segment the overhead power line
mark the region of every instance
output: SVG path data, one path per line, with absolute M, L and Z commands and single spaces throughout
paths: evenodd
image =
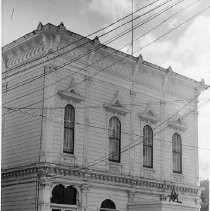
M 153 128 L 153 132 L 154 131 L 162 125 L 166 123 L 171 119 L 172 119 L 180 112 L 185 109 L 187 109 L 185 108 L 197 98 L 193 98 L 188 102 L 181 108 L 172 115 L 162 122 L 155 127 Z M 42 114 L 38 115 L 34 113 L 30 112 L 26 112 L 21 109 L 18 108 L 4 107 L 10 110 L 14 110 L 14 111 L 23 113 L 27 115 L 30 115 L 34 117 L 43 117 L 47 119 L 49 119 L 49 117 L 47 117 Z M 109 131 L 109 129 L 102 127 L 89 124 L 87 124 L 79 122 L 73 122 L 76 124 L 84 126 L 92 127 L 96 129 L 100 129 L 104 130 Z M 189 116 L 189 114 L 190 114 L 198 108 L 192 108 L 194 109 L 190 109 L 187 113 L 181 117 L 178 118 L 181 119 L 185 118 L 186 115 Z M 63 121 L 65 120 L 54 117 L 52 121 L 65 122 Z M 164 131 L 165 129 L 165 126 L 164 128 L 153 134 L 155 135 L 159 134 L 159 133 Z M 123 134 L 129 135 L 131 133 L 122 131 L 120 132 Z M 183 144 L 183 146 L 188 146 L 192 148 L 195 147 L 195 146 Z M 200 107 L 205 105 L 205 104 L 209 103 L 209 101 L 205 101 Z M 138 137 L 139 137 L 139 134 L 133 134 Z M 175 122 L 179 120 L 174 120 L 173 123 L 177 123 Z M 154 140 L 162 141 L 163 140 L 155 139 Z M 172 143 L 173 142 L 167 141 L 163 141 L 166 142 Z M 144 136 L 140 136 L 141 139 Z M 200 149 L 204 149 L 206 148 L 202 148 Z M 168 126 L 166 127 L 167 129 L 168 127 Z M 66 119 L 65 121 L 67 121 Z M 70 120 L 69 122 L 71 122 Z M 208 150 L 210 150 L 209 148 Z
M 41 58 L 45 58 L 46 56 L 50 57 L 49 56 L 56 53 L 55 57 L 49 59 L 48 61 L 56 58 L 59 56 L 64 55 L 62 54 L 68 53 L 68 51 L 57 55 L 59 50 L 60 51 L 67 48 L 68 47 L 74 44 L 82 41 L 85 40 L 92 35 L 97 33 L 119 22 L 132 15 L 133 13 L 130 13 L 130 14 L 122 18 L 107 26 L 102 28 L 102 29 L 97 30 L 96 32 L 92 33 L 89 35 L 73 42 L 68 45 L 61 48 L 52 52 L 50 52 L 42 57 Z M 131 20 L 130 20 L 125 23 L 121 24 L 121 25 L 116 27 L 112 29 L 107 32 L 106 32 L 99 36 L 97 37 L 101 37 L 104 36 L 113 31 L 131 22 Z M 154 8 L 150 10 L 143 14 L 145 15 L 162 6 L 171 1 L 173 0 L 167 0 Z M 134 12 L 135 13 L 136 13 L 141 10 L 146 8 L 159 1 L 161 0 L 156 0 L 145 6 L 140 8 Z M 2 73 L 5 74 L 17 68 L 20 68 L 21 66 L 25 66 L 26 63 L 23 64 L 18 66 L 10 69 Z M 70 49 L 70 51 L 75 50 L 73 49 L 79 48 L 83 46 L 88 43 L 90 43 L 93 41 L 91 40 L 86 41 L 88 42 L 83 43 L 80 45 L 72 49 Z M 135 20 L 143 16 L 144 15 L 140 15 L 136 17 Z M 40 58 L 38 59 L 34 61 L 36 61 L 40 59 Z
M 196 17 L 210 8 L 210 6 L 197 13 L 193 16 L 177 26 L 170 30 L 166 33 L 154 40 L 148 44 L 137 50 L 134 52 L 137 52 L 148 46 L 158 40 L 170 33 L 176 29 L 180 27 L 191 20 Z M 109 68 L 114 65 L 126 59 L 126 57 L 121 59 L 109 66 L 91 75 L 90 77 L 92 77 L 98 74 L 108 68 Z M 24 107 L 28 107 L 36 104 L 42 102 L 42 100 L 37 102 L 26 106 Z M 44 99 L 45 100 L 46 100 L 57 95 L 57 93 L 55 94 L 50 96 Z M 86 80 L 83 80 L 79 82 L 75 84 L 74 85 L 74 86 L 84 82 Z M 4 116 L 13 112 L 12 110 L 10 113 L 3 114 L 2 116 Z M 66 90 L 69 89 L 69 86 L 67 89 L 61 90 L 64 91 Z
M 47 75 L 60 69 L 66 66 L 67 65 L 71 64 L 76 61 L 89 54 L 98 50 L 102 48 L 103 47 L 99 46 L 95 48 L 90 50 L 89 51 L 84 53 L 84 54 L 79 56 L 78 58 L 74 58 L 74 60 L 70 62 L 68 60 L 67 64 L 64 64 L 59 67 L 57 67 L 52 71 L 46 72 L 46 76 Z M 134 26 L 135 27 L 134 30 L 147 23 L 165 12 L 185 0 L 182 0 L 174 4 L 166 9 L 162 10 L 162 11 L 155 15 L 153 15 L 139 23 Z M 39 75 L 34 77 L 35 78 L 30 79 L 26 82 L 21 82 L 19 86 L 14 85 L 5 91 L 3 91 L 3 93 L 8 92 L 23 85 L 27 84 L 42 77 L 44 75 L 42 74 Z M 118 34 L 114 36 L 108 40 L 104 43 L 102 44 L 109 44 L 112 42 L 113 42 L 123 36 L 130 32 L 132 29 L 130 28 L 126 30 L 125 31 Z M 105 58 L 110 57 L 110 55 L 106 55 L 108 56 L 103 57 L 99 60 L 96 63 L 104 59 Z M 118 50 L 120 50 L 127 46 L 133 44 L 129 42 L 129 43 L 124 46 L 123 47 Z M 72 49 L 68 51 L 70 52 L 74 49 Z M 78 48 L 80 47 L 76 47 L 75 49 Z M 145 12 L 142 16 L 145 14 L 146 14 Z M 42 63 L 46 63 L 45 61 Z M 112 52 L 111 55 L 113 54 Z M 91 64 L 92 65 L 95 63 Z M 197 0 L 199 1 L 201 0 Z
M 110 155 L 107 155 L 88 163 L 88 165 L 84 167 L 75 167 L 77 168 L 71 170 L 75 171 L 80 171 L 84 170 L 86 171 L 90 168 L 96 165 L 105 161 L 109 158 Z M 128 145 L 121 149 L 120 154 L 122 154 L 141 144 L 143 136 L 142 136 L 139 138 L 134 142 Z M 156 128 L 168 121 L 170 119 L 178 113 L 187 106 L 187 105 L 189 102 L 186 104 L 180 109 L 171 116 L 168 118 L 163 122 L 156 127 Z M 195 149 L 197 152 L 199 148 L 200 149 L 210 150 L 210 149 L 206 148 L 201 148 L 196 146 L 186 145 L 182 143 L 182 147 L 183 146 L 190 148 L 195 147 Z M 181 118 L 181 120 L 185 119 L 188 116 L 195 110 L 196 110 L 196 108 L 184 114 Z M 154 137 L 161 133 L 168 128 L 169 128 L 168 124 L 167 126 L 163 128 L 154 134 Z M 162 141 L 163 142 L 171 143 L 173 142 L 169 141 L 155 139 L 154 140 Z M 195 100 L 197 98 L 193 98 L 191 102 Z M 122 164 L 124 165 L 128 164 L 123 162 Z M 176 123 L 177 119 L 176 121 L 173 121 L 173 123 Z M 166 181 L 172 183 L 174 183 L 171 181 Z M 203 106 L 208 102 L 204 102 L 206 103 L 201 106 Z M 101 167 L 104 164 L 100 164 Z M 160 159 L 159 161 L 161 162 L 162 160 Z M 77 156 L 80 157 L 82 156 Z
M 54 84 L 59 82 L 60 81 L 65 79 L 73 75 L 74 74 L 70 75 L 69 75 L 61 79 L 60 79 L 53 83 L 49 85 L 45 86 L 45 88 L 46 88 Z M 119 60 L 110 66 L 109 66 L 106 68 L 104 69 L 107 69 L 119 62 L 127 58 L 127 57 L 124 58 Z M 85 68 L 87 68 L 89 66 L 93 65 L 95 63 L 99 62 L 100 60 L 96 60 L 98 61 L 96 61 L 93 63 L 89 65 L 88 65 L 84 68 L 78 68 L 81 69 L 85 70 Z M 141 50 L 149 45 L 148 43 L 147 45 L 136 51 L 136 52 L 140 50 Z M 62 65 L 63 66 L 57 68 L 56 70 L 59 68 L 66 66 L 68 64 L 66 64 Z M 193 6 L 192 5 L 191 3 L 190 5 L 188 5 L 185 9 L 189 7 L 189 6 Z M 32 92 L 34 93 L 38 91 L 39 91 L 41 90 L 36 90 L 34 91 Z M 13 101 L 14 99 L 8 102 L 7 103 L 7 104 Z M 99 74 L 97 73 L 101 72 L 101 70 L 96 73 L 94 74 Z M 27 94 L 23 96 L 26 96 L 30 94 L 30 93 Z M 193 3 L 193 4 L 197 2 L 197 1 Z M 111 56 L 109 55 L 105 57 Z M 105 58 L 103 57 L 101 60 L 103 59 Z M 164 23 L 166 21 L 165 19 Z M 152 30 L 148 31 L 151 32 L 151 31 Z M 152 43 L 155 41 L 151 42 Z M 104 70 L 103 68 L 102 71 Z M 83 80 L 82 82 L 84 82 Z M 22 95 L 21 97 L 23 97 Z
M 48 110 L 64 110 L 65 108 L 65 106 L 57 107 L 43 107 L 45 108 L 37 107 L 26 107 L 28 108 L 15 106 L 10 107 L 6 106 L 2 106 L 2 108 L 8 108 L 12 109 L 27 110 L 37 110 L 41 109 Z M 129 106 L 140 107 L 145 106 L 149 104 L 149 105 L 153 105 L 155 104 L 159 105 L 161 102 L 161 100 L 157 101 L 152 101 L 154 102 L 149 101 L 144 103 L 139 103 L 137 104 L 135 103 L 131 105 L 130 103 L 128 104 L 123 104 L 123 106 L 126 106 L 131 107 Z M 86 106 L 75 106 L 75 109 L 83 109 L 87 108 L 92 109 L 100 108 L 104 108 L 104 106 L 102 105 L 90 105 Z M 184 100 L 164 100 L 163 102 L 166 104 L 170 104 L 181 103 L 188 102 L 192 99 L 188 99 Z M 209 102 L 210 98 L 203 98 L 199 99 L 199 102 L 204 100 Z M 139 94 L 144 94 L 142 93 L 141 93 Z
M 121 154 L 139 145 L 142 141 L 140 141 L 143 137 L 143 136 L 139 138 L 133 143 L 132 143 L 133 145 L 126 148 L 126 147 L 123 148 L 120 153 Z M 91 162 L 89 165 L 84 168 L 80 168 L 83 169 L 89 168 L 106 160 L 110 155 L 108 155 L 106 156 Z M 182 120 L 188 116 L 189 116 L 189 114 L 193 112 L 196 109 L 192 109 L 192 110 L 188 112 L 183 116 L 179 119 L 183 119 Z M 162 133 L 165 129 L 169 128 L 168 124 L 167 126 L 155 133 L 154 136 L 156 136 L 160 133 Z M 174 123 L 176 123 L 177 120 L 173 122 Z M 171 117 L 173 118 L 173 117 L 175 114 Z M 186 103 L 185 107 L 187 105 Z M 160 125 L 156 126 L 159 127 L 159 126 Z M 210 150 L 209 148 L 208 150 Z M 138 143 L 135 143 L 136 142 Z

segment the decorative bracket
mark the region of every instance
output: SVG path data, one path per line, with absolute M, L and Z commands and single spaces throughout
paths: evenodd
M 162 194 L 160 196 L 160 200 L 162 201 L 166 201 L 167 198 L 169 198 L 169 202 L 172 201 L 173 202 L 182 203 L 180 200 L 179 202 L 178 195 L 175 191 L 175 185 L 172 189 L 171 194 L 170 195 L 166 195 Z
M 80 94 L 75 85 L 74 86 L 75 82 L 74 84 L 74 78 L 71 79 L 73 80 L 71 80 L 69 88 L 63 91 L 61 90 L 62 91 L 58 91 L 58 94 L 64 99 L 68 100 L 72 100 L 78 103 L 79 102 L 85 99 L 84 98 L 84 97 L 80 95 Z
M 168 126 L 169 126 L 174 129 L 178 130 L 185 131 L 187 128 L 186 124 L 182 121 L 181 117 L 178 117 L 173 120 L 168 122 Z
M 109 104 L 105 104 L 103 105 L 106 110 L 110 112 L 119 114 L 120 115 L 126 115 L 124 114 L 128 113 L 128 111 L 125 106 L 124 107 L 119 97 L 119 93 L 120 92 L 116 91 L 112 100 Z
M 147 121 L 151 123 L 156 124 L 159 120 L 158 116 L 157 115 L 154 110 L 150 104 L 148 104 L 144 112 L 142 113 L 138 113 L 138 115 L 143 121 Z

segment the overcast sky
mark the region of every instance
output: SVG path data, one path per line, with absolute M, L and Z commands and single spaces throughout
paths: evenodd
M 40 20 L 43 24 L 50 23 L 57 25 L 63 22 L 67 29 L 85 36 L 123 17 L 131 12 L 131 0 L 36 0 L 2 0 L 2 43 L 5 45 L 34 30 L 35 30 Z M 181 74 L 199 81 L 203 78 L 206 84 L 210 85 L 210 9 L 196 17 L 191 21 L 139 52 L 133 55 L 137 56 L 141 52 L 143 59 L 166 68 L 170 65 L 174 71 Z M 147 34 L 134 42 L 134 52 L 156 39 L 165 33 L 183 22 L 210 5 L 209 0 L 201 0 L 169 20 L 153 31 Z M 210 113 L 210 102 L 199 109 L 199 144 L 200 178 L 209 178 L 209 157 L 210 151 L 202 148 L 210 148 Z M 163 13 L 151 21 L 134 30 L 134 40 L 142 35 L 165 19 L 184 8 L 197 0 L 185 0 Z M 134 18 L 161 4 L 165 5 L 135 20 L 134 25 L 148 19 L 152 15 L 156 15 L 169 6 L 177 2 L 177 0 L 170 0 L 166 5 L 164 0 L 159 0 L 158 2 L 134 14 Z M 130 48 L 124 46 L 131 41 L 131 34 L 130 33 L 107 45 L 121 50 L 125 52 L 130 52 Z M 104 43 L 109 39 L 121 32 L 129 28 L 131 24 L 125 24 L 124 27 L 119 28 L 119 30 L 102 37 L 100 41 Z M 145 1 L 139 0 L 134 0 L 134 11 L 154 1 L 150 0 Z M 202 104 L 206 98 L 210 99 L 210 89 L 199 96 Z M 109 26 L 109 28 L 91 37 L 98 36 L 114 28 Z M 121 22 L 117 26 L 123 23 Z

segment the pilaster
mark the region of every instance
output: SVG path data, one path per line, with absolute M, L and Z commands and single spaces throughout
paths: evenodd
M 39 209 L 37 210 L 42 211 L 51 211 L 50 204 L 51 193 L 53 184 L 52 183 L 48 178 L 44 177 L 45 178 L 40 178 L 39 183 L 39 198 L 38 205 Z
M 85 92 L 84 109 L 84 135 L 83 152 L 83 166 L 87 166 L 88 162 L 88 150 L 89 134 L 89 126 L 88 128 L 89 122 L 89 110 L 88 106 L 90 106 L 90 90 L 92 79 L 89 77 L 85 77 Z
M 54 117 L 54 113 L 55 101 L 55 97 L 50 97 L 55 95 L 55 86 L 54 81 L 55 83 L 55 79 L 53 76 L 50 72 L 54 70 L 54 66 L 48 66 L 46 67 L 45 68 L 45 77 L 43 89 L 44 94 L 43 95 L 43 111 L 42 113 L 43 117 L 42 135 L 41 139 L 42 137 L 41 145 L 42 143 L 41 150 L 41 156 L 40 161 L 43 162 L 51 162 L 52 160 L 52 151 L 53 131 L 54 122 L 53 121 Z
M 165 169 L 166 165 L 165 164 L 165 160 L 167 160 L 165 156 L 165 151 L 163 150 L 167 149 L 167 146 L 165 146 L 165 133 L 163 130 L 160 135 L 161 139 L 160 144 L 160 167 L 161 179 L 165 179 L 166 175 L 165 173 Z M 162 101 L 161 99 L 160 104 L 160 121 L 161 123 L 164 122 L 165 118 L 165 105 L 166 105 L 165 101 Z
M 87 184 L 83 184 L 83 186 L 82 184 L 80 188 L 81 192 L 81 196 L 80 199 L 81 201 L 80 206 L 80 210 L 82 211 L 86 211 L 88 207 L 88 203 L 87 199 L 88 199 L 89 186 Z
M 135 141 L 134 138 L 134 111 L 135 113 L 134 101 L 136 94 L 133 90 L 133 87 L 130 91 L 130 123 L 129 140 L 129 145 L 133 145 L 131 144 Z M 135 159 L 134 160 L 135 152 L 135 147 L 132 147 L 129 151 L 129 159 L 130 163 L 129 168 L 129 174 L 132 175 L 134 174 L 134 170 L 135 164 L 134 165 Z

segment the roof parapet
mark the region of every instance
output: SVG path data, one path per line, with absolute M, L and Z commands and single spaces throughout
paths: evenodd
M 198 85 L 195 89 L 195 94 L 197 98 L 201 93 L 203 91 L 209 88 L 210 88 L 210 86 L 205 84 L 205 82 L 203 78 L 199 83 Z
M 199 83 L 199 85 L 202 91 L 207 89 L 210 88 L 210 86 L 205 84 L 205 82 L 203 78 Z
M 172 74 L 173 72 L 173 70 L 171 66 L 170 65 L 167 69 L 167 73 Z
M 136 62 L 139 63 L 143 63 L 144 60 L 143 59 L 142 53 L 141 55 L 140 53 L 138 57 L 136 57 Z
M 37 27 L 37 31 L 41 31 L 43 27 L 42 21 L 41 23 L 40 21 Z
M 96 36 L 93 40 L 92 42 L 94 46 L 95 47 L 99 45 L 100 43 L 98 36 Z
M 64 30 L 66 30 L 66 27 L 65 27 L 63 22 L 62 22 L 58 25 L 59 29 Z

